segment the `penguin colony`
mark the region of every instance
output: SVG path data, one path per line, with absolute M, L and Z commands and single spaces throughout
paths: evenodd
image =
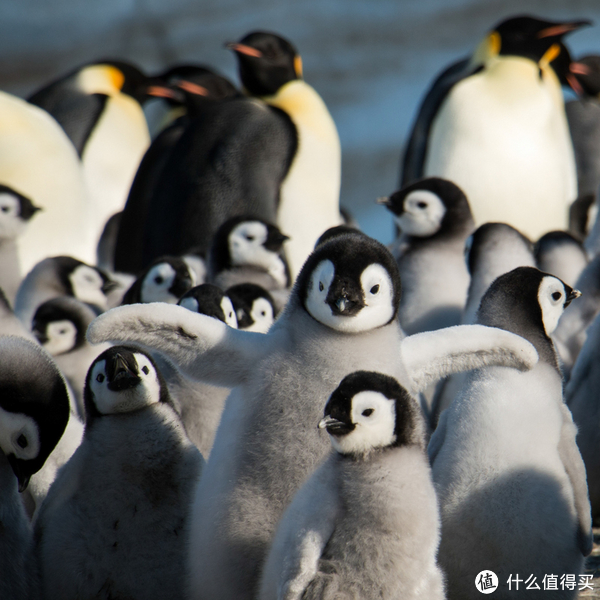
M 0 95 L 0 218 L 0 597 L 20 600 L 153 599 L 225 600 L 470 599 L 492 591 L 495 598 L 572 598 L 595 585 L 584 569 L 593 544 L 592 524 L 600 521 L 600 229 L 596 196 L 600 182 L 600 57 L 572 58 L 562 38 L 588 21 L 553 22 L 521 14 L 496 24 L 470 56 L 445 68 L 425 94 L 402 155 L 400 188 L 377 200 L 396 226 L 397 236 L 389 248 L 363 233 L 340 206 L 341 149 L 334 122 L 317 92 L 304 80 L 301 57 L 291 42 L 271 32 L 253 32 L 227 45 L 237 59 L 241 89 L 204 65 L 176 65 L 152 77 L 126 62 L 111 60 L 86 64 L 32 92 L 28 100 Z M 563 85 L 580 95 L 564 107 Z

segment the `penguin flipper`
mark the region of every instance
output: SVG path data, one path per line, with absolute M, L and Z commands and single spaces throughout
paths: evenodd
M 88 328 L 87 336 L 89 341 L 94 344 L 106 341 L 117 343 L 132 343 L 150 351 L 159 351 L 172 361 L 185 374 L 193 378 L 216 385 L 231 387 L 241 384 L 249 375 L 256 364 L 269 349 L 268 339 L 264 334 L 241 331 L 231 328 L 220 320 L 190 311 L 180 306 L 163 303 L 150 303 L 120 306 L 110 310 L 94 320 Z
M 400 185 L 402 187 L 424 176 L 424 167 L 429 136 L 434 119 L 442 103 L 454 85 L 475 72 L 479 67 L 472 67 L 468 57 L 449 66 L 435 80 L 428 91 L 421 105 L 404 152 Z
M 524 370 L 530 370 L 538 361 L 538 355 L 533 345 L 520 336 L 498 328 L 479 325 L 460 325 L 413 335 L 402 340 L 402 358 L 412 383 L 411 389 L 413 393 L 420 392 L 427 388 L 430 384 L 450 374 L 480 368 L 486 366 L 506 366 Z
M 577 429 L 573 421 L 571 412 L 563 402 L 560 407 L 563 414 L 563 423 L 558 448 L 558 452 L 572 487 L 579 525 L 577 535 L 578 545 L 584 557 L 591 553 L 593 546 L 592 521 L 585 466 L 576 442 Z

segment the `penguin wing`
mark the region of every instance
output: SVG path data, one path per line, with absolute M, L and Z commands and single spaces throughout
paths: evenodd
M 577 535 L 578 544 L 583 556 L 588 556 L 591 552 L 593 545 L 593 539 L 591 513 L 585 466 L 576 442 L 577 429 L 573 421 L 571 413 L 565 403 L 561 403 L 560 407 L 563 415 L 563 423 L 558 448 L 558 452 L 572 487 L 579 525 Z
M 116 343 L 132 343 L 152 351 L 158 351 L 170 358 L 181 371 L 192 378 L 225 387 L 234 387 L 246 380 L 257 364 L 271 349 L 273 336 L 236 330 L 217 319 L 193 312 L 183 307 L 159 302 L 155 303 L 126 305 L 109 310 L 91 323 L 86 334 L 92 344 L 109 341 Z
M 401 181 L 400 188 L 423 177 L 423 173 L 429 136 L 433 122 L 441 105 L 453 86 L 482 67 L 471 67 L 469 57 L 451 65 L 438 76 L 428 91 L 421 105 L 405 150 L 403 159 Z
M 412 335 L 402 341 L 402 359 L 411 380 L 411 390 L 415 393 L 423 391 L 433 382 L 454 373 L 480 368 L 486 366 L 506 366 L 525 371 L 530 369 L 538 362 L 538 355 L 533 345 L 520 336 L 498 328 L 479 325 L 459 325 L 442 329 Z

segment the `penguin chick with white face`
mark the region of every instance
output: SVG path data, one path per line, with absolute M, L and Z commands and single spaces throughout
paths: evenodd
M 23 280 L 18 290 L 15 302 L 15 313 L 24 325 L 29 328 L 36 310 L 42 303 L 52 298 L 63 296 L 71 296 L 95 307 L 100 311 L 107 310 L 107 294 L 111 291 L 115 284 L 105 272 L 69 256 L 58 256 L 45 259 L 38 263 L 27 275 Z
M 398 263 L 404 293 L 400 304 L 400 323 L 407 334 L 436 329 L 458 324 L 466 301 L 469 277 L 463 256 L 464 242 L 475 227 L 467 199 L 461 189 L 450 181 L 437 178 L 428 178 L 410 185 L 394 193 L 388 198 L 380 200 L 393 214 L 401 233 L 391 249 Z
M 326 428 L 334 450 L 297 493 L 281 519 L 263 570 L 258 598 L 262 600 L 293 599 L 317 600 L 322 598 L 345 597 L 392 599 L 441 599 L 445 597 L 442 573 L 435 562 L 439 538 L 439 516 L 436 496 L 424 444 L 424 423 L 418 405 L 408 392 L 392 378 L 379 373 L 359 371 L 345 377 L 328 401 L 319 428 Z
M 16 240 L 26 230 L 28 223 L 39 209 L 30 199 L 8 186 L 0 184 L 0 285 L 10 302 L 14 302 L 17 290 L 21 281 L 22 275 L 20 268 Z
M 291 283 L 290 275 L 283 246 L 289 237 L 281 232 L 276 226 L 262 220 L 248 216 L 233 218 L 224 223 L 215 234 L 209 255 L 209 280 L 223 290 L 242 283 L 254 283 L 275 294 L 279 303 L 278 309 L 281 309 L 287 300 Z
M 78 415 L 81 420 L 85 420 L 85 411 L 83 397 L 86 376 L 89 368 L 94 360 L 105 348 L 91 345 L 85 338 L 85 334 L 89 325 L 97 315 L 89 306 L 75 298 L 65 296 L 48 300 L 37 308 L 32 323 L 32 331 L 38 341 L 52 357 L 67 380 L 75 396 Z
M 570 285 L 576 285 L 581 273 L 588 263 L 588 259 L 583 244 L 566 231 L 552 231 L 541 237 L 536 243 L 534 251 L 537 266 L 540 270 L 554 275 Z
M 230 299 L 234 308 L 238 323 L 238 328 L 247 331 L 252 331 L 261 333 L 265 333 L 269 330 L 275 319 L 277 313 L 274 301 L 270 293 L 260 286 L 250 283 L 246 283 L 233 286 L 225 292 Z
M 207 315 L 218 319 L 230 326 L 234 328 L 238 327 L 236 312 L 232 302 L 228 295 L 221 290 L 218 286 L 211 284 L 204 284 L 193 287 L 180 298 L 177 304 L 193 312 Z
M 125 294 L 122 301 L 123 306 L 127 304 L 160 302 L 176 304 L 181 297 L 195 285 L 195 275 L 189 265 L 180 257 L 166 256 L 156 260 L 143 271 Z
M 189 504 L 203 464 L 201 455 L 189 440 L 182 425 L 171 404 L 165 383 L 150 357 L 139 350 L 118 346 L 104 351 L 90 367 L 86 383 L 85 398 L 87 417 L 84 438 L 80 447 L 60 472 L 41 507 L 35 526 L 36 551 L 39 558 L 44 597 L 54 599 L 104 597 L 142 598 L 154 600 L 185 596 L 186 578 L 185 560 L 189 531 Z
M 539 583 L 546 574 L 579 574 L 592 547 L 591 520 L 584 465 L 575 441 L 576 431 L 570 412 L 563 400 L 561 375 L 551 335 L 564 309 L 579 293 L 555 277 L 529 267 L 520 267 L 500 277 L 492 284 L 482 300 L 478 315 L 478 323 L 506 329 L 522 336 L 536 347 L 541 361 L 527 373 L 505 368 L 486 367 L 472 373 L 458 396 L 441 417 L 428 449 L 442 517 L 442 537 L 439 553 L 439 562 L 447 576 L 448 598 L 480 598 L 480 591 L 472 584 L 480 570 L 489 569 L 497 574 L 503 594 L 507 595 L 509 574 L 525 573 L 534 575 Z M 546 551 L 539 553 L 540 542 Z M 560 597 L 576 596 L 574 592 Z
M 7 336 L 0 338 L 0 358 L 3 367 L 0 373 L 0 511 L 2 526 L 0 530 L 0 594 L 3 599 L 26 600 L 38 597 L 38 573 L 32 550 L 32 534 L 19 492 L 23 492 L 27 487 L 30 477 L 40 469 L 56 445 L 64 431 L 69 417 L 69 402 L 66 387 L 60 373 L 44 351 L 36 343 L 20 338 Z
M 322 413 L 321 398 L 328 397 L 348 372 L 364 369 L 378 370 L 396 378 L 414 394 L 442 376 L 484 364 L 506 364 L 528 369 L 538 358 L 532 346 L 518 336 L 496 329 L 477 326 L 448 328 L 405 338 L 396 319 L 400 297 L 400 281 L 395 261 L 385 246 L 365 235 L 340 235 L 319 246 L 305 263 L 283 313 L 266 335 L 231 329 L 219 321 L 169 305 L 120 306 L 92 322 L 87 336 L 93 343 L 124 338 L 166 354 L 186 375 L 218 385 L 235 387 L 227 401 L 209 460 L 194 502 L 194 518 L 190 554 L 191 598 L 239 599 L 253 597 L 258 575 L 279 518 L 299 487 L 330 450 L 327 440 L 307 424 L 318 421 Z

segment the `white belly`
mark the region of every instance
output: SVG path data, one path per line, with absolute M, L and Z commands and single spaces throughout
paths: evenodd
M 549 230 L 567 228 L 568 205 L 576 198 L 576 176 L 574 156 L 559 85 L 554 73 L 546 69 L 541 79 L 536 64 L 526 59 L 511 57 L 496 60 L 480 73 L 464 80 L 455 86 L 444 103 L 433 125 L 425 168 L 426 175 L 448 178 L 461 187 L 467 195 L 477 225 L 487 222 L 507 222 L 534 240 Z

